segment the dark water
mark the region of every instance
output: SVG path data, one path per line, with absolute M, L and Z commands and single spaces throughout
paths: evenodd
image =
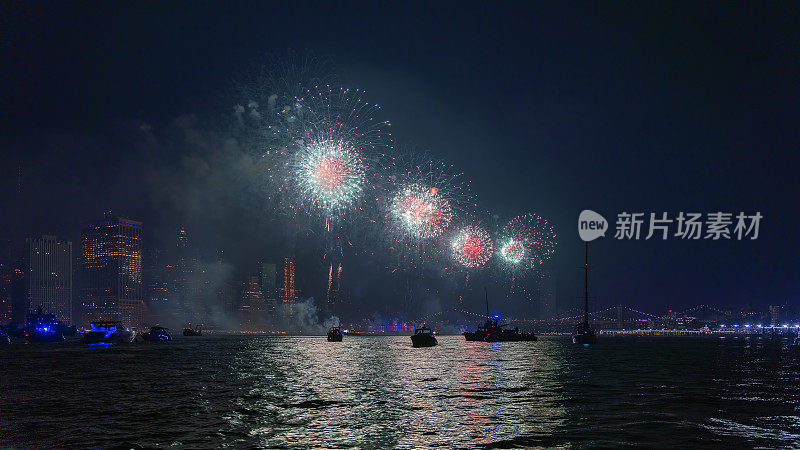
M 136 344 L 110 349 L 90 349 L 75 343 L 7 346 L 0 351 L 0 447 L 184 447 L 196 448 L 239 447 L 359 447 L 363 448 L 416 447 L 616 447 L 639 443 L 647 447 L 800 447 L 799 352 L 787 346 L 787 341 L 747 338 L 665 338 L 607 337 L 594 347 L 573 346 L 565 337 L 546 337 L 537 342 L 488 344 L 464 341 L 461 337 L 440 337 L 438 348 L 413 349 L 409 337 L 346 337 L 343 343 L 327 343 L 323 337 L 286 337 L 206 336 L 157 345 Z

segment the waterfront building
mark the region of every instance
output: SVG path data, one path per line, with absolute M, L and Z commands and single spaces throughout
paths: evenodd
M 85 325 L 93 321 L 121 320 L 127 326 L 137 326 L 141 324 L 143 305 L 142 260 L 142 223 L 137 221 L 107 213 L 102 220 L 88 224 L 82 229 L 80 262 L 81 276 L 80 296 L 82 305 L 81 322 Z
M 60 321 L 67 323 L 72 323 L 73 277 L 72 241 L 60 240 L 56 236 L 46 235 L 26 239 L 25 273 L 26 307 L 28 313 L 32 312 L 41 307 L 44 313 L 53 314 Z

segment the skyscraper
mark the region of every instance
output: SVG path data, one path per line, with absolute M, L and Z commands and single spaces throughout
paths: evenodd
M 249 331 L 257 331 L 262 330 L 266 322 L 267 316 L 267 304 L 261 290 L 257 276 L 251 276 L 243 284 L 243 288 L 239 308 L 241 324 L 242 328 Z
M 218 283 L 217 290 L 217 303 L 220 309 L 223 313 L 224 319 L 236 317 L 239 306 L 239 295 L 242 289 L 242 283 L 236 283 L 227 278 Z M 223 250 L 218 250 L 217 259 L 217 273 L 222 274 L 226 272 L 225 266 L 227 264 L 224 260 L 224 254 Z
M 13 307 L 12 284 L 14 277 L 14 267 L 12 255 L 11 243 L 11 239 L 0 239 L 0 324 L 5 324 L 13 320 Z
M 65 323 L 72 323 L 72 242 L 59 240 L 55 236 L 45 235 L 37 238 L 30 238 L 26 240 L 27 254 L 25 259 L 26 279 L 26 305 L 29 312 L 41 307 L 45 313 L 54 314 L 57 318 Z
M 275 299 L 277 296 L 277 274 L 276 265 L 271 263 L 265 263 L 261 262 L 259 265 L 259 278 L 263 295 L 267 299 Z
M 176 245 L 177 257 L 175 262 L 169 295 L 178 319 L 182 321 L 200 322 L 205 320 L 206 313 L 203 301 L 208 293 L 209 282 L 206 268 L 200 262 L 197 251 L 194 247 L 187 231 L 182 226 L 178 233 Z
M 150 249 L 149 251 L 145 250 L 143 260 L 143 279 L 145 282 L 144 292 L 146 317 L 145 322 L 167 322 L 165 315 L 168 309 L 169 301 L 168 279 L 171 272 L 171 267 L 165 264 L 163 255 L 161 249 Z
M 86 225 L 82 232 L 81 254 L 80 263 L 82 274 L 81 299 L 83 307 L 82 316 L 82 323 L 100 320 L 121 320 L 126 325 L 140 325 L 143 305 L 143 290 L 141 274 L 142 264 L 142 223 L 107 213 L 103 220 Z

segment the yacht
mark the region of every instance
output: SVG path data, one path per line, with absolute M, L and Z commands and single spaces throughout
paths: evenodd
M 81 342 L 89 344 L 108 344 L 129 343 L 133 341 L 135 337 L 135 333 L 128 329 L 119 321 L 98 321 L 90 323 L 91 329 L 84 334 Z
M 423 326 L 419 328 L 415 328 L 415 333 L 411 337 L 413 347 L 431 347 L 437 345 L 437 341 L 432 330 L 428 326 Z
M 38 307 L 36 314 L 28 314 L 26 318 L 26 324 L 22 332 L 25 339 L 30 342 L 54 342 L 65 340 L 63 332 L 64 327 L 63 323 L 57 320 L 54 314 L 43 314 L 43 307 Z
M 167 328 L 156 325 L 152 327 L 146 332 L 141 334 L 142 339 L 146 342 L 158 342 L 171 341 L 172 337 Z

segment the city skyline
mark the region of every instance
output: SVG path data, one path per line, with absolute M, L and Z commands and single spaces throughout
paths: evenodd
M 148 246 L 136 233 L 122 232 L 122 228 L 142 230 L 144 223 L 109 213 L 101 221 L 88 222 L 84 227 L 80 253 L 72 254 L 72 243 L 50 235 L 26 238 L 26 255 L 20 262 L 25 290 L 18 290 L 23 296 L 6 321 L 13 319 L 19 321 L 40 306 L 66 323 L 86 324 L 93 320 L 124 318 L 134 324 L 168 322 L 175 324 L 201 323 L 216 327 L 254 331 L 265 331 L 286 325 L 281 315 L 291 318 L 294 314 L 293 305 L 300 300 L 293 257 L 272 256 L 277 260 L 284 260 L 280 266 L 262 257 L 251 264 L 243 278 L 228 272 L 226 278 L 212 281 L 209 273 L 213 267 L 206 267 L 199 262 L 188 231 L 182 226 L 175 230 L 175 252 L 168 258 L 163 250 Z M 692 306 L 679 316 L 671 310 L 651 310 L 640 315 L 639 326 L 655 326 L 647 321 L 657 318 L 688 321 L 696 319 L 690 312 L 699 307 L 717 311 L 713 319 L 699 317 L 702 323 L 740 323 L 779 324 L 799 320 L 795 306 L 786 301 L 777 301 L 756 310 L 750 305 L 724 305 L 725 311 L 702 305 Z M 101 313 L 90 313 L 99 306 L 93 304 L 92 269 L 109 270 L 109 261 L 97 261 L 110 254 L 127 255 L 127 261 L 122 261 L 100 285 L 113 284 L 114 273 L 144 273 L 136 286 L 120 287 L 139 295 L 141 310 L 134 312 L 117 312 L 115 299 Z M 363 319 L 346 310 L 347 304 L 342 304 L 342 266 L 340 262 L 336 270 L 329 265 L 325 294 L 312 303 L 325 317 L 343 313 L 355 324 Z M 553 286 L 545 277 L 536 290 L 538 312 L 527 316 L 513 316 L 521 322 L 536 320 L 541 325 L 548 320 L 556 322 L 571 318 L 568 314 L 579 310 L 575 305 L 565 305 L 555 310 L 547 293 Z M 616 308 L 618 317 L 611 325 L 618 326 L 620 306 L 604 305 L 593 309 L 592 316 L 600 328 L 604 328 L 603 312 Z M 400 311 L 387 311 L 384 320 L 390 322 L 413 323 L 415 318 Z M 463 310 L 462 319 L 476 313 L 465 309 L 462 298 L 453 311 Z M 119 245 L 113 238 L 134 239 L 136 244 Z M 142 256 L 148 252 L 157 256 L 148 264 L 142 262 Z M 220 249 L 216 264 L 222 266 L 224 252 Z M 73 288 L 72 276 L 84 280 Z M 279 290 L 277 280 L 279 269 L 283 275 Z M 130 302 L 123 307 L 136 309 Z M 73 289 L 80 294 L 73 300 Z M 3 289 L 13 291 L 6 282 Z M 93 283 L 98 284 L 98 277 L 95 273 Z M 121 231 L 102 231 L 110 228 Z
M 800 140 L 800 2 L 607 0 L 602 2 L 516 1 L 387 2 L 63 1 L 20 0 L 0 8 L 0 448 L 800 448 L 800 267 L 798 155 Z
M 416 25 L 417 16 L 401 8 L 391 16 L 418 29 L 420 40 L 407 41 L 408 49 L 391 44 L 398 29 L 377 30 L 366 47 L 358 37 L 338 35 L 288 6 L 277 6 L 264 33 L 239 36 L 233 22 L 253 26 L 254 15 L 234 12 L 235 20 L 220 24 L 220 34 L 231 37 L 232 52 L 214 52 L 206 59 L 194 46 L 215 48 L 216 40 L 180 26 L 182 40 L 156 26 L 132 6 L 122 8 L 148 33 L 136 37 L 151 59 L 123 45 L 132 29 L 101 20 L 103 8 L 56 6 L 40 13 L 49 19 L 39 23 L 21 14 L 14 27 L 71 35 L 54 46 L 39 39 L 21 39 L 4 71 L 25 55 L 40 54 L 58 62 L 80 53 L 100 61 L 114 53 L 120 62 L 105 73 L 111 84 L 84 66 L 55 64 L 34 67 L 21 62 L 8 77 L 18 89 L 8 94 L 8 110 L 19 111 L 3 121 L 0 207 L 12 218 L 0 230 L 4 237 L 21 233 L 58 235 L 77 243 L 76 224 L 108 208 L 152 224 L 144 237 L 156 247 L 171 246 L 175 227 L 186 226 L 198 240 L 202 259 L 212 262 L 221 247 L 237 272 L 265 254 L 297 255 L 298 269 L 322 273 L 312 291 L 323 297 L 331 264 L 318 253 L 332 242 L 302 242 L 316 231 L 302 223 L 287 225 L 264 206 L 264 197 L 289 194 L 264 191 L 266 173 L 235 128 L 237 104 L 250 113 L 239 94 L 260 73 L 322 72 L 317 78 L 348 88 L 366 90 L 365 100 L 381 105 L 378 119 L 391 119 L 392 135 L 400 143 L 409 142 L 464 174 L 480 204 L 504 219 L 531 210 L 552 222 L 559 240 L 550 263 L 555 274 L 556 304 L 565 305 L 580 297 L 582 248 L 574 223 L 581 210 L 592 209 L 610 218 L 621 212 L 669 213 L 759 212 L 763 216 L 758 240 L 748 241 L 599 241 L 593 246 L 594 292 L 598 305 L 631 304 L 650 309 L 674 309 L 703 302 L 760 305 L 798 301 L 795 283 L 798 247 L 789 225 L 798 221 L 790 156 L 798 137 L 793 122 L 796 90 L 786 76 L 797 63 L 782 37 L 792 32 L 771 8 L 751 17 L 730 9 L 723 20 L 712 20 L 711 11 L 680 6 L 662 22 L 659 7 L 551 6 L 546 10 L 575 18 L 561 27 L 528 9 L 514 17 L 549 40 L 529 39 L 520 27 L 486 37 L 468 31 L 490 29 L 512 8 L 509 4 L 488 14 L 464 16 L 464 27 L 442 30 L 435 23 L 450 24 L 450 19 L 437 14 Z M 389 265 L 369 256 L 386 248 L 384 242 L 353 243 L 353 260 L 343 261 L 355 308 L 360 299 L 379 298 L 391 309 L 402 309 L 406 300 Z M 432 309 L 461 295 L 436 281 L 414 295 Z M 42 25 L 65 16 L 85 30 L 95 26 L 111 47 L 107 52 L 95 48 L 94 37 Z M 341 23 L 358 28 L 351 15 L 330 10 Z M 598 17 L 619 17 L 619 25 L 606 29 Z M 286 14 L 309 26 L 288 27 L 280 15 Z M 83 102 L 86 93 L 95 90 L 102 101 Z M 213 13 L 219 7 L 207 4 L 192 14 Z M 561 44 L 566 50 L 553 59 L 547 55 Z M 708 30 L 708 37 L 695 34 L 697 25 Z M 382 13 L 367 10 L 366 22 Z M 731 53 L 721 42 L 736 41 Z M 515 70 L 488 71 L 487 67 L 507 67 Z M 315 30 L 297 36 L 295 29 Z M 644 23 L 656 30 L 647 35 Z

